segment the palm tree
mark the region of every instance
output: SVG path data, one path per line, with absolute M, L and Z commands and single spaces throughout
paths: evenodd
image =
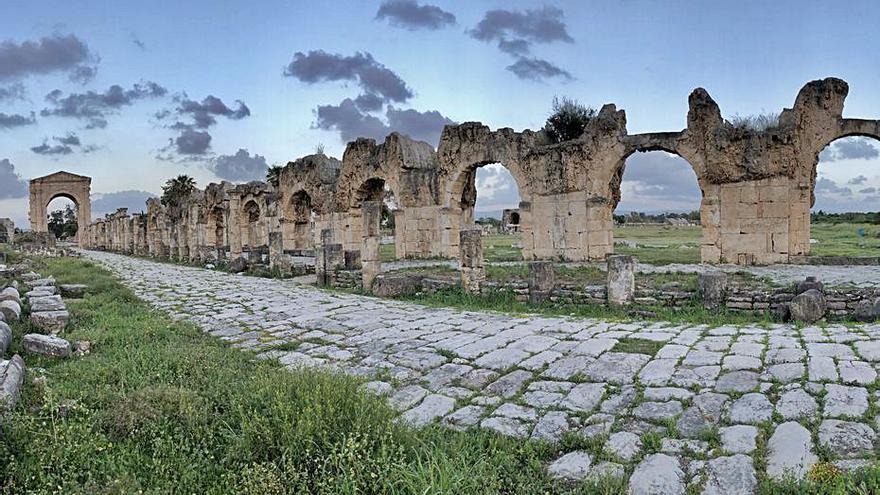
M 267 182 L 277 189 L 280 183 L 280 177 L 283 167 L 279 165 L 274 165 L 267 168 L 266 178 Z
M 167 180 L 165 185 L 162 187 L 163 191 L 161 199 L 161 203 L 167 207 L 172 207 L 179 206 L 184 198 L 190 195 L 196 186 L 195 180 L 191 177 L 187 175 L 180 175 L 175 178 Z

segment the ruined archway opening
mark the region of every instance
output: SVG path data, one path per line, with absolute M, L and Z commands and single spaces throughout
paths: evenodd
M 679 263 L 701 263 L 702 233 L 700 211 L 703 194 L 693 167 L 683 157 L 664 151 L 635 152 L 626 158 L 614 179 L 617 184 L 612 184 L 613 224 L 613 248 L 615 253 L 633 255 L 642 263 L 660 264 Z
M 242 206 L 241 223 L 241 230 L 242 250 L 250 252 L 259 250 L 259 248 L 265 244 L 262 239 L 261 230 L 261 211 L 259 205 L 253 200 L 249 200 Z
M 361 218 L 360 205 L 367 201 L 378 201 L 382 207 L 380 222 L 381 235 L 380 248 L 380 256 L 382 261 L 392 261 L 402 257 L 398 253 L 402 252 L 402 248 L 397 245 L 405 240 L 398 236 L 398 218 L 401 212 L 397 197 L 391 187 L 383 178 L 372 178 L 365 181 L 358 189 L 355 194 L 356 211 L 352 211 L 353 216 Z
M 57 240 L 62 241 L 68 241 L 72 242 L 76 240 L 76 236 L 79 229 L 78 220 L 78 204 L 72 196 L 64 194 L 60 194 L 53 197 L 46 206 L 48 231 L 54 235 Z
M 208 224 L 210 233 L 212 234 L 212 243 L 215 248 L 220 249 L 228 245 L 228 241 L 226 238 L 226 217 L 224 208 L 217 206 L 210 211 Z
M 284 248 L 289 254 L 298 255 L 310 254 L 314 247 L 314 229 L 316 213 L 313 207 L 311 196 L 305 190 L 300 190 L 292 195 L 284 207 L 284 217 L 282 228 Z
M 462 229 L 478 227 L 482 230 L 484 259 L 489 262 L 516 261 L 523 259 L 523 249 L 521 235 L 524 227 L 521 213 L 519 209 L 521 200 L 520 190 L 514 175 L 502 163 L 491 162 L 474 165 L 462 174 L 456 189 L 461 192 L 456 195 L 460 212 L 460 225 Z
M 880 252 L 880 140 L 869 136 L 847 136 L 833 140 L 818 155 L 812 192 L 813 196 L 810 217 L 809 253 L 813 256 L 841 256 L 852 257 L 877 256 Z

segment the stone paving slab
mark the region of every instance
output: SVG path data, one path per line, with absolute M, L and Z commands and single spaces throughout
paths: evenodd
M 569 479 L 583 479 L 601 475 L 630 476 L 630 493 L 684 493 L 751 493 L 762 475 L 805 477 L 817 462 L 833 462 L 844 470 L 872 463 L 877 451 L 877 372 L 880 367 L 880 325 L 810 327 L 798 328 L 789 325 L 718 327 L 652 322 L 616 323 L 590 319 L 527 317 L 426 307 L 410 303 L 325 291 L 291 281 L 248 277 L 97 252 L 86 252 L 85 256 L 105 265 L 140 297 L 177 319 L 190 321 L 233 346 L 257 352 L 257 358 L 276 359 L 288 368 L 315 367 L 342 371 L 368 379 L 364 389 L 386 397 L 401 414 L 401 419 L 418 427 L 435 421 L 455 429 L 486 428 L 505 435 L 557 442 L 565 433 L 600 439 L 606 454 L 601 463 L 590 453 L 569 454 L 552 465 L 550 474 Z M 620 340 L 635 338 L 664 343 L 656 355 L 619 352 L 613 348 Z M 647 435 L 660 436 L 662 443 L 646 442 Z M 767 473 L 757 473 L 754 466 L 766 466 Z

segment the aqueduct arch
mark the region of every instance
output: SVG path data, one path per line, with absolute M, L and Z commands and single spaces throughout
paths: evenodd
M 77 208 L 77 221 L 78 227 L 76 239 L 80 246 L 88 248 L 89 240 L 88 231 L 91 220 L 90 189 L 91 178 L 64 171 L 60 171 L 43 177 L 32 179 L 29 184 L 30 195 L 29 202 L 29 218 L 33 232 L 44 233 L 48 232 L 47 207 L 52 200 L 58 197 L 66 197 L 73 201 Z

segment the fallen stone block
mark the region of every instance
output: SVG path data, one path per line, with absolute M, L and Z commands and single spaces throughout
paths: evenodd
M 69 312 L 65 310 L 56 311 L 32 312 L 30 315 L 30 321 L 39 328 L 53 334 L 57 334 L 63 331 L 69 321 Z
M 393 297 L 414 294 L 422 289 L 422 278 L 415 275 L 407 275 L 384 275 L 376 277 L 373 283 L 372 290 L 374 295 L 382 297 Z
M 25 282 L 29 282 L 37 280 L 41 278 L 42 277 L 38 274 L 32 271 L 30 271 L 30 272 L 22 274 L 19 278 Z
M 63 284 L 58 286 L 59 291 L 61 296 L 70 298 L 74 298 L 78 299 L 83 297 L 87 292 L 89 287 L 87 285 L 79 284 Z
M 31 312 L 61 311 L 67 309 L 60 295 L 54 295 L 52 296 L 48 296 L 33 298 L 30 299 Z
M 8 300 L 12 300 L 20 304 L 21 302 L 21 298 L 18 290 L 12 287 L 8 287 L 0 291 L 0 301 Z
M 5 321 L 10 322 L 17 321 L 20 319 L 21 311 L 21 307 L 17 302 L 9 300 L 4 301 L 0 301 L 0 313 L 4 314 Z
M 47 278 L 43 278 L 26 282 L 31 288 L 46 286 L 55 286 L 55 280 L 52 276 Z
M 22 346 L 24 350 L 30 353 L 45 356 L 66 358 L 71 354 L 71 344 L 67 340 L 57 337 L 40 334 L 27 334 L 22 339 Z
M 24 294 L 27 298 L 51 296 L 56 294 L 56 286 L 43 286 L 32 289 Z
M 11 360 L 5 361 L 0 360 L 0 411 L 8 411 L 14 408 L 17 404 L 20 397 L 20 392 L 24 377 L 25 365 L 23 360 L 17 353 Z
M 4 322 L 0 321 L 0 356 L 4 355 L 6 351 L 11 343 L 12 339 L 12 333 L 10 327 Z

